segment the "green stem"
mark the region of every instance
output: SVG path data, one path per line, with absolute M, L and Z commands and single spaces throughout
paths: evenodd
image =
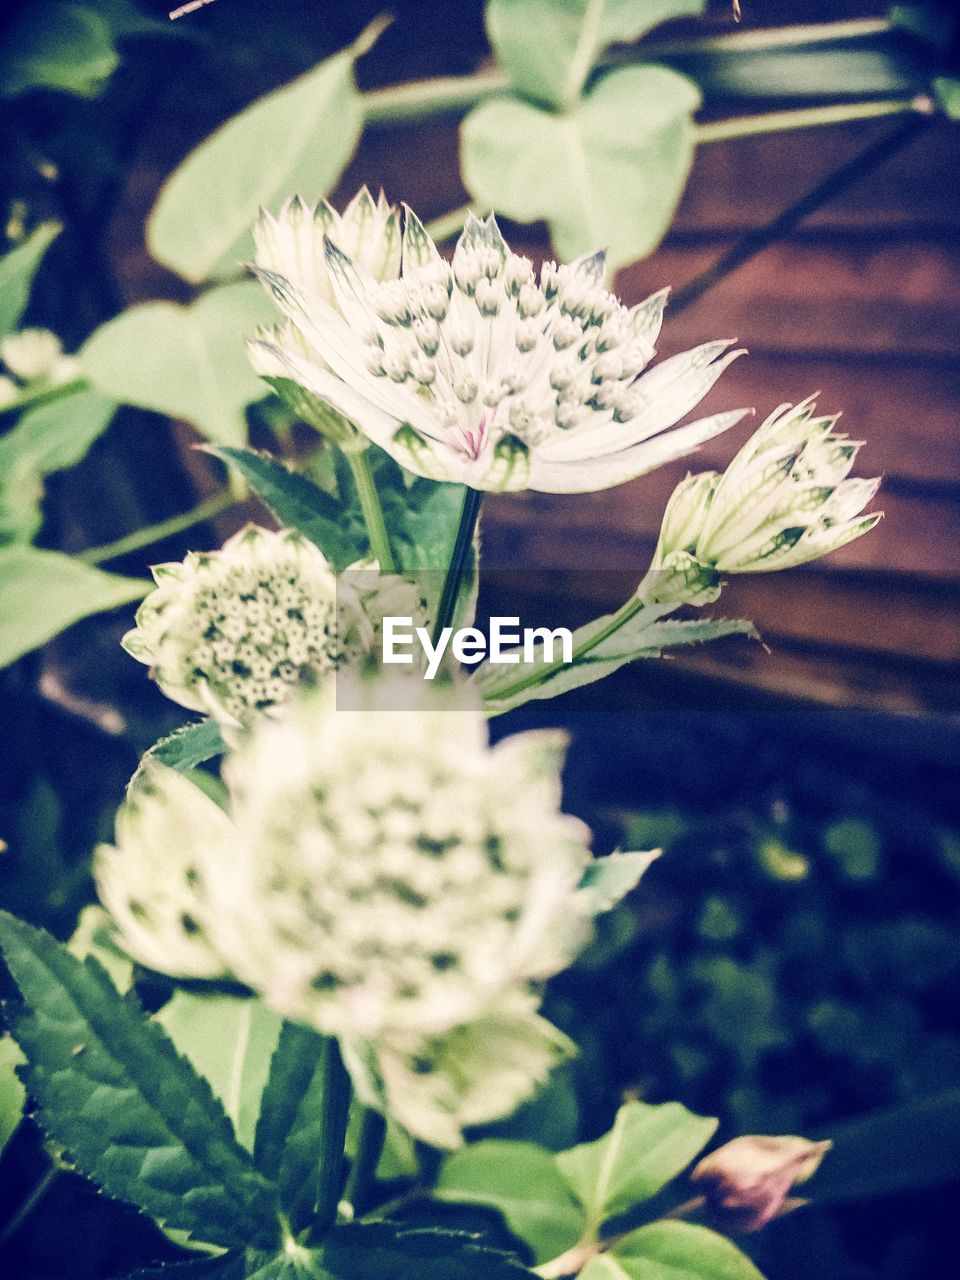
M 699 144 L 793 130 L 825 126 L 905 114 L 930 114 L 933 106 L 925 95 L 919 97 L 878 100 L 772 112 L 695 125 L 695 139 Z
M 142 548 L 164 540 L 195 525 L 214 518 L 235 505 L 237 498 L 233 493 L 227 492 L 213 495 L 202 501 L 189 511 L 145 527 L 112 542 L 88 549 L 80 553 L 76 558 L 86 563 L 96 565 L 115 559 Z
M 386 1138 L 386 1121 L 380 1113 L 369 1107 L 363 1111 L 357 1148 L 343 1198 L 351 1206 L 354 1218 L 363 1214 L 365 1201 L 374 1178 Z
M 25 1199 L 6 1224 L 0 1236 L 0 1247 L 6 1244 L 19 1230 L 50 1188 L 59 1173 L 57 1165 L 51 1165 L 45 1172 Z
M 352 1091 L 350 1078 L 343 1063 L 336 1037 L 328 1037 L 324 1039 L 322 1064 L 324 1084 L 321 1105 L 321 1122 L 317 1181 L 316 1212 L 314 1222 L 315 1231 L 319 1235 L 331 1227 L 336 1220 L 343 1184 L 343 1157 Z
M 498 67 L 489 71 L 463 76 L 451 76 L 404 82 L 363 93 L 361 99 L 365 120 L 368 125 L 412 121 L 450 113 L 462 113 L 491 95 L 509 89 L 510 81 L 506 72 Z
M 801 24 L 752 30 L 741 30 L 683 41 L 678 40 L 645 42 L 637 49 L 651 60 L 674 56 L 687 56 L 718 52 L 752 52 L 799 48 L 862 39 L 885 34 L 891 30 L 891 24 L 887 18 L 867 18 L 812 24 Z M 609 55 L 609 61 L 622 61 L 630 56 L 626 54 Z
M 13 402 L 0 406 L 0 413 L 4 414 L 13 413 L 19 413 L 27 409 L 32 409 L 57 400 L 81 390 L 87 389 L 90 385 L 84 378 L 76 378 L 69 381 L 51 386 L 42 386 L 33 391 L 28 391 Z
M 497 694 L 497 702 L 507 701 L 529 688 L 540 684 L 565 666 L 571 665 L 601 644 L 630 620 L 645 607 L 645 602 L 634 595 L 611 616 L 605 626 L 573 649 L 571 663 L 565 663 L 562 658 L 542 667 L 538 667 L 519 678 L 505 689 L 499 690 Z M 490 714 L 500 714 L 496 710 Z
M 381 573 L 395 573 L 397 568 L 390 546 L 384 515 L 366 450 L 358 452 L 344 450 L 356 485 L 373 556 L 377 559 Z
M 456 538 L 450 562 L 443 585 L 433 632 L 433 644 L 436 645 L 443 630 L 450 625 L 455 612 L 463 575 L 466 567 L 483 496 L 482 492 L 469 487 L 465 489 Z

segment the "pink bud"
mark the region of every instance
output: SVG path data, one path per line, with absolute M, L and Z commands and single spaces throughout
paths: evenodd
M 832 1145 L 829 1141 L 813 1142 L 797 1136 L 754 1136 L 739 1137 L 712 1152 L 698 1163 L 691 1174 L 691 1179 L 704 1194 L 708 1207 L 724 1220 L 729 1229 L 745 1233 L 757 1231 L 774 1218 L 798 1206 L 796 1201 L 788 1202 L 788 1196 L 793 1187 L 811 1177 Z

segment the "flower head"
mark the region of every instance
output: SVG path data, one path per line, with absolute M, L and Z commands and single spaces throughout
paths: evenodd
M 655 578 L 683 561 L 690 576 L 699 570 L 704 588 L 715 588 L 719 574 L 774 571 L 798 565 L 827 554 L 869 531 L 881 517 L 881 513 L 860 514 L 877 490 L 879 479 L 848 478 L 861 444 L 833 431 L 837 417 L 814 416 L 815 406 L 810 398 L 796 406 L 782 405 L 771 414 L 734 458 L 725 473 L 709 472 L 689 476 L 676 488 L 667 506 L 646 592 L 664 596 Z
M 7 335 L 0 340 L 0 357 L 10 374 L 23 382 L 31 382 L 43 379 L 59 384 L 77 375 L 78 367 L 76 358 L 64 355 L 59 337 L 51 331 L 43 328 L 28 328 Z
M 671 358 L 646 373 L 661 325 L 665 291 L 629 309 L 603 287 L 604 255 L 596 252 L 568 265 L 545 264 L 538 277 L 530 260 L 509 251 L 492 215 L 482 222 L 471 216 L 449 263 L 442 259 L 418 218 L 405 210 L 399 278 L 382 280 L 318 227 L 312 258 L 257 254 L 256 271 L 295 328 L 252 343 L 255 363 L 277 369 L 349 418 L 399 462 L 416 474 L 490 490 L 590 491 L 617 485 L 685 453 L 737 421 L 744 411 L 720 414 L 669 431 L 699 402 L 736 354 L 727 342 L 712 342 Z
M 220 551 L 189 554 L 183 562 L 162 564 L 152 570 L 158 587 L 145 598 L 136 615 L 137 626 L 123 637 L 123 645 L 132 656 L 150 665 L 155 679 L 167 695 L 184 706 L 236 722 L 281 701 L 305 671 L 324 676 L 372 638 L 360 608 L 349 610 L 350 592 L 337 592 L 337 579 L 319 549 L 295 531 L 273 532 L 249 525 L 228 540 Z
M 100 845 L 94 856 L 94 873 L 100 898 L 112 918 L 121 945 L 133 959 L 150 968 L 179 977 L 221 977 L 227 969 L 211 942 L 206 929 L 207 907 L 202 884 L 201 863 L 215 856 L 229 858 L 236 838 L 231 821 L 219 806 L 185 777 L 147 758 L 132 782 L 116 820 L 115 845 Z
M 577 891 L 589 856 L 586 827 L 559 811 L 559 745 L 554 734 L 520 735 L 489 748 L 482 711 L 455 706 L 453 691 L 433 691 L 425 710 L 383 711 L 381 682 L 361 681 L 349 699 L 341 688 L 337 710 L 329 688 L 292 700 L 237 748 L 225 765 L 234 818 L 244 837 L 223 881 L 213 879 L 218 945 L 238 977 L 256 987 L 277 1011 L 311 1023 L 324 1033 L 378 1040 L 393 1034 L 431 1037 L 475 1018 L 505 989 L 566 967 L 586 937 L 590 919 Z
M 832 1145 L 830 1141 L 813 1142 L 798 1136 L 743 1136 L 729 1142 L 712 1152 L 698 1163 L 691 1174 L 691 1179 L 703 1193 L 710 1207 L 730 1229 L 753 1233 L 792 1206 L 787 1197 L 794 1186 L 812 1177 Z

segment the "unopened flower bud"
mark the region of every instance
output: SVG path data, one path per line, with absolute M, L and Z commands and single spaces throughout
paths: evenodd
M 829 1141 L 814 1142 L 798 1136 L 766 1136 L 752 1135 L 734 1139 L 711 1153 L 696 1165 L 690 1179 L 703 1194 L 710 1209 L 721 1218 L 728 1229 L 746 1233 L 755 1232 L 789 1209 L 788 1196 L 794 1186 L 809 1180 L 833 1144 Z
M 62 345 L 59 338 L 52 331 L 41 328 L 29 328 L 7 335 L 0 343 L 0 355 L 9 372 L 24 382 L 28 382 L 49 377 L 62 353 Z

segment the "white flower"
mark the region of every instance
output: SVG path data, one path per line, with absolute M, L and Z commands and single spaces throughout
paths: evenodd
M 10 373 L 25 382 L 51 377 L 57 367 L 63 359 L 61 342 L 58 336 L 49 330 L 41 328 L 28 328 L 7 335 L 0 342 L 0 356 Z
M 207 858 L 230 858 L 237 836 L 229 819 L 217 804 L 186 778 L 147 758 L 132 782 L 116 820 L 115 846 L 100 845 L 94 855 L 94 875 L 100 897 L 117 930 L 118 942 L 132 958 L 150 968 L 176 977 L 221 977 L 227 969 L 209 940 L 206 928 L 207 904 L 203 889 L 201 866 Z
M 538 279 L 531 261 L 510 252 L 492 215 L 482 222 L 470 216 L 450 263 L 444 262 L 417 217 L 405 210 L 400 278 L 381 281 L 329 235 L 298 254 L 258 254 L 256 271 L 295 328 L 252 343 L 255 364 L 284 373 L 357 424 L 361 431 L 415 474 L 487 490 L 581 492 L 617 485 L 686 453 L 739 420 L 744 411 L 718 414 L 670 431 L 699 402 L 734 357 L 729 342 L 711 342 L 671 358 L 645 373 L 661 326 L 665 291 L 628 310 L 603 288 L 604 254 L 598 253 L 561 266 L 545 264 Z
M 343 1054 L 361 1102 L 396 1117 L 408 1131 L 437 1147 L 454 1148 L 463 1141 L 463 1128 L 485 1124 L 511 1113 L 545 1083 L 551 1070 L 576 1052 L 572 1042 L 535 1011 L 536 1000 L 519 988 L 505 993 L 491 1013 L 428 1041 L 404 1045 L 401 1040 L 378 1043 L 342 1041 Z
M 782 405 L 772 413 L 737 454 L 724 473 L 708 472 L 687 477 L 676 489 L 668 502 L 651 571 L 641 588 L 646 598 L 663 599 L 673 591 L 681 569 L 691 592 L 695 590 L 698 570 L 703 591 L 715 591 L 721 573 L 765 572 L 792 567 L 827 554 L 871 530 L 881 517 L 881 513 L 860 514 L 877 490 L 879 479 L 848 478 L 861 444 L 833 431 L 837 416 L 814 417 L 815 403 L 809 398 L 797 406 Z
M 401 242 L 399 210 L 388 203 L 382 191 L 376 204 L 365 185 L 339 215 L 325 199 L 312 208 L 297 195 L 285 202 L 276 218 L 263 210 L 253 228 L 256 266 L 300 283 L 313 294 L 334 306 L 336 299 L 327 266 L 324 243 L 327 238 L 376 281 L 395 279 L 400 272 Z
M 237 748 L 224 766 L 241 843 L 221 882 L 212 871 L 218 946 L 239 978 L 255 987 L 273 1008 L 329 1034 L 378 1041 L 394 1035 L 430 1038 L 479 1017 L 506 988 L 554 973 L 569 964 L 590 930 L 587 904 L 577 892 L 589 856 L 585 826 L 559 811 L 559 744 L 555 734 L 518 735 L 490 749 L 482 711 L 456 707 L 452 691 L 432 690 L 428 710 L 383 710 L 383 682 L 366 680 L 348 694 L 321 688 L 288 703 Z
M 20 388 L 14 380 L 4 375 L 0 374 L 0 410 L 15 403 L 19 399 L 20 393 Z
M 336 576 L 317 547 L 294 531 L 273 532 L 250 525 L 229 539 L 220 551 L 189 554 L 184 561 L 156 566 L 152 571 L 158 587 L 144 599 L 136 615 L 137 626 L 121 641 L 130 655 L 151 666 L 153 676 L 165 693 L 181 705 L 236 723 L 281 701 L 306 671 L 322 676 L 371 643 L 372 631 L 359 608 L 350 609 L 352 593 L 346 588 L 338 594 Z

